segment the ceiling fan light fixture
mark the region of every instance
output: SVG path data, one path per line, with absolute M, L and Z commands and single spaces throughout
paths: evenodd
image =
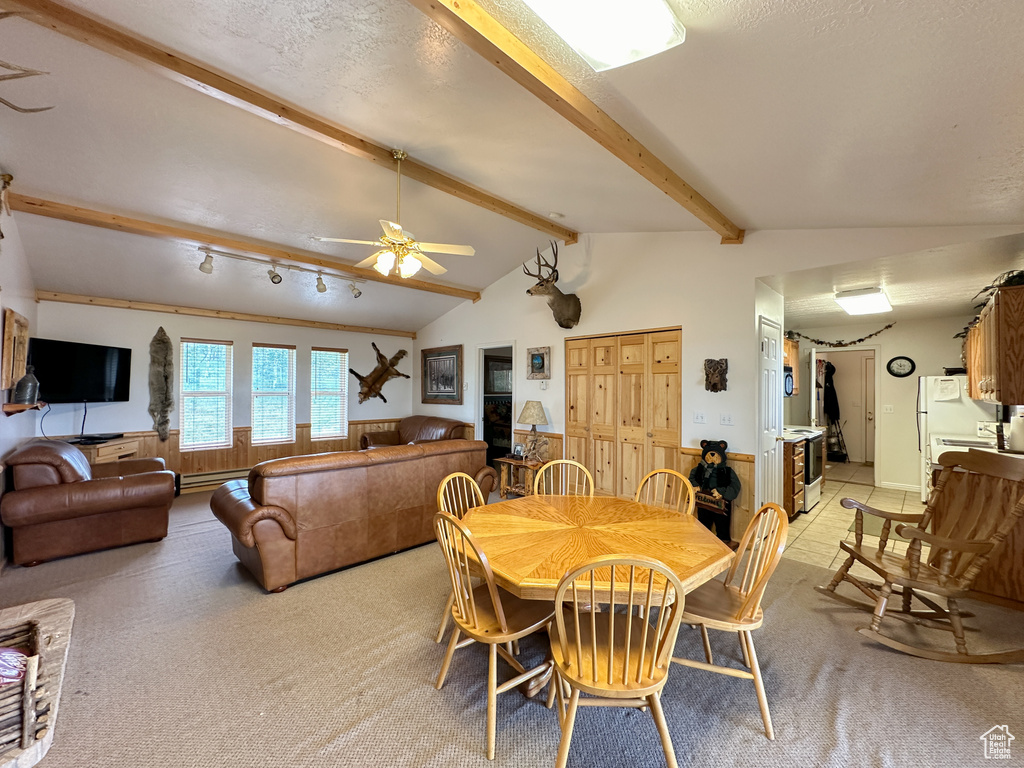
M 210 253 L 207 253 L 204 260 L 199 266 L 199 270 L 205 274 L 212 274 L 213 270 L 214 270 L 213 257 Z
M 628 4 L 617 0 L 523 0 L 526 4 L 560 37 L 582 56 L 593 69 L 598 72 L 624 65 L 653 55 L 685 42 L 685 28 L 666 0 L 631 0 Z
M 834 295 L 834 300 L 848 315 L 861 315 L 882 313 L 891 311 L 892 307 L 883 289 L 877 287 L 837 292 Z
M 327 291 L 327 287 L 323 280 L 322 276 L 318 274 L 316 282 L 316 288 L 317 292 L 321 293 L 325 293 Z
M 423 263 L 417 258 L 411 254 L 407 254 L 399 260 L 399 273 L 402 278 L 408 278 L 414 276 L 420 269 Z
M 395 264 L 396 258 L 394 253 L 390 251 L 383 251 L 378 254 L 376 262 L 373 267 L 376 271 L 385 276 L 389 275 Z

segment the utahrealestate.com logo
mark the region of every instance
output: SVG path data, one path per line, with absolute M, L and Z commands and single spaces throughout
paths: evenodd
M 1010 759 L 1011 755 L 1011 742 L 1016 738 L 1009 732 L 1007 724 L 993 727 L 979 737 L 984 743 L 984 755 L 986 759 Z

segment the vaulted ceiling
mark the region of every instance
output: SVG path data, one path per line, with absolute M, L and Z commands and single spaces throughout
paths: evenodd
M 0 106 L 0 168 L 14 175 L 14 193 L 198 234 L 193 238 L 156 237 L 24 213 L 15 215 L 39 290 L 414 331 L 513 269 L 556 235 L 411 179 L 403 180 L 401 223 L 422 240 L 473 245 L 477 255 L 437 257 L 450 271 L 439 278 L 416 275 L 424 283 L 461 289 L 450 295 L 377 282 L 362 283 L 359 300 L 329 275 L 369 254 L 363 246 L 318 244 L 312 234 L 371 240 L 379 235 L 378 219 L 395 217 L 394 167 L 353 154 L 169 78 L 166 73 L 52 30 L 41 17 L 0 20 L 0 59 L 51 74 L 0 82 L 0 97 L 22 107 L 55 106 L 49 111 L 25 115 Z M 741 230 L 984 224 L 1024 222 L 1024 115 L 1019 84 L 1024 81 L 1024 17 L 1016 0 L 927 0 L 852 4 L 838 0 L 672 0 L 687 27 L 687 41 L 675 50 L 597 75 L 516 0 L 480 0 L 480 5 Z M 702 231 L 717 241 L 721 235 L 424 14 L 420 0 L 295 0 L 86 0 L 67 7 L 323 122 L 370 140 L 379 148 L 403 148 L 429 174 L 435 170 L 535 217 L 557 232 Z M 264 254 L 280 248 L 328 274 L 326 294 L 314 291 L 315 274 L 285 270 L 282 285 L 271 286 L 264 265 L 219 258 L 212 275 L 200 273 L 202 235 L 262 242 Z M 0 0 L 5 9 L 49 6 L 44 0 Z

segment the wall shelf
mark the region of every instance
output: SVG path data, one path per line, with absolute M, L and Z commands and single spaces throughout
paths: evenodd
M 48 405 L 44 402 L 38 402 L 33 404 L 24 404 L 6 403 L 2 405 L 2 410 L 4 414 L 8 416 L 30 410 L 40 410 Z

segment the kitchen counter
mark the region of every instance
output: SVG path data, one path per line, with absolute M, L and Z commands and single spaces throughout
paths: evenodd
M 806 440 L 810 437 L 825 433 L 825 428 L 804 426 L 787 426 L 783 428 L 781 435 L 783 442 L 797 442 Z

